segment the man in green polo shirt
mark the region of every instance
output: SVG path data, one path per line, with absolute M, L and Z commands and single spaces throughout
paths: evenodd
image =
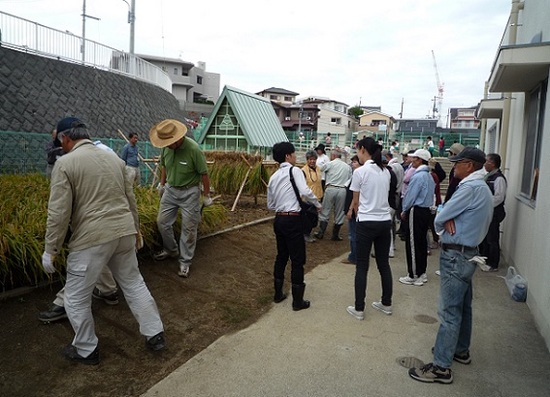
M 187 278 L 189 274 L 189 269 L 193 258 L 196 245 L 198 225 L 201 217 L 201 191 L 200 186 L 202 182 L 203 206 L 212 205 L 212 200 L 209 195 L 210 184 L 205 156 L 196 142 L 191 139 L 185 137 L 187 130 L 186 126 L 177 120 L 168 119 L 157 124 L 150 130 L 150 139 L 153 146 L 162 148 L 159 165 L 161 171 L 159 189 L 161 193 L 161 198 L 159 212 L 157 219 L 157 225 L 163 241 L 163 249 L 153 257 L 157 260 L 163 260 L 167 258 L 179 258 L 179 276 Z M 179 241 L 179 247 L 174 237 L 173 226 L 176 220 L 180 209 L 182 213 L 182 228 Z

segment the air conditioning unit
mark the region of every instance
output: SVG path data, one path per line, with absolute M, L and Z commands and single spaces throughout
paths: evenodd
M 306 120 L 311 120 L 311 117 L 306 117 Z
M 285 117 L 285 121 L 290 121 L 291 119 L 291 117 Z

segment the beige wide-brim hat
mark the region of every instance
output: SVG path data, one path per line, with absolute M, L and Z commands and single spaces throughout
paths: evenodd
M 187 131 L 187 127 L 182 123 L 176 120 L 172 119 L 167 119 L 162 121 L 157 124 L 150 130 L 149 135 L 151 143 L 156 147 L 163 148 L 168 146 L 176 142 L 181 139 L 186 135 Z

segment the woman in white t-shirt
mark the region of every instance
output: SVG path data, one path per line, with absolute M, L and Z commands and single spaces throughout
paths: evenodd
M 378 144 L 371 138 L 365 138 L 358 142 L 357 154 L 363 166 L 357 169 L 353 174 L 350 188 L 353 192 L 353 199 L 348 214 L 348 218 L 352 216 L 353 210 L 357 214 L 356 233 L 356 254 L 355 295 L 355 305 L 347 308 L 347 312 L 359 320 L 364 319 L 367 278 L 370 254 L 373 244 L 375 249 L 377 267 L 381 277 L 382 289 L 382 300 L 371 303 L 374 308 L 388 315 L 392 314 L 392 297 L 393 283 L 391 269 L 389 265 L 389 252 L 391 237 L 391 208 L 388 201 L 391 177 L 387 168 L 383 165 L 381 156 L 382 146 Z

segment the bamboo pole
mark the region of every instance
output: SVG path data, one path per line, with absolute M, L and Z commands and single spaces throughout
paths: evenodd
M 252 168 L 249 168 L 241 185 L 238 193 L 234 203 L 231 209 L 231 212 L 234 212 L 235 209 L 239 199 L 241 195 L 247 180 Z

